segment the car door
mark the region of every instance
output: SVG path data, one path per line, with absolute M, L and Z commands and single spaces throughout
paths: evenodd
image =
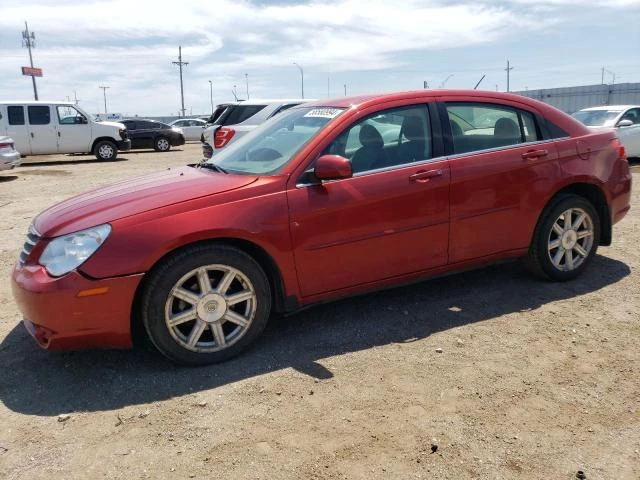
M 27 155 L 31 154 L 30 137 L 26 123 L 25 108 L 23 105 L 6 105 L 6 135 L 12 138 L 15 143 L 15 149 L 23 155 Z
M 31 151 L 32 154 L 53 154 L 58 152 L 58 141 L 56 125 L 52 117 L 51 106 L 47 105 L 27 105 L 28 121 L 28 127 L 30 139 Z
M 629 120 L 633 122 L 633 125 L 616 128 L 616 133 L 625 147 L 627 155 L 630 157 L 640 157 L 640 107 L 628 109 L 621 117 L 620 120 Z
M 56 113 L 57 129 L 59 153 L 67 153 L 86 152 L 90 151 L 92 135 L 91 134 L 91 126 L 86 116 L 72 106 L 68 105 L 59 105 L 55 107 Z
M 451 220 L 449 262 L 454 263 L 511 252 L 528 248 L 539 215 L 547 198 L 547 194 L 556 181 L 559 170 L 557 163 L 557 150 L 553 140 L 543 140 L 537 113 L 515 104 L 502 104 L 494 102 L 464 102 L 452 97 L 449 101 L 444 97 L 445 102 L 441 110 L 444 124 L 452 127 L 447 147 L 450 152 L 451 186 Z
M 310 296 L 442 266 L 447 262 L 449 219 L 449 169 L 447 160 L 433 155 L 431 122 L 426 104 L 382 111 L 358 120 L 334 138 L 324 153 L 340 154 L 350 159 L 355 168 L 353 177 L 334 181 L 306 183 L 304 176 L 288 190 L 291 229 L 297 272 L 303 296 Z M 402 133 L 403 123 L 410 116 L 423 124 L 423 152 L 410 158 L 402 153 L 404 144 L 409 143 Z M 355 133 L 360 140 L 356 148 L 347 148 Z

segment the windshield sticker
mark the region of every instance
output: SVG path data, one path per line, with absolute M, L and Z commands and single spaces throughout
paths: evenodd
M 342 109 L 330 108 L 315 108 L 306 113 L 303 117 L 327 118 L 331 119 L 335 117 L 342 112 Z

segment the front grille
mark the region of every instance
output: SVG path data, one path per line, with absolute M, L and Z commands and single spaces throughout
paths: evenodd
M 25 264 L 26 260 L 33 249 L 37 243 L 40 239 L 40 236 L 36 230 L 31 225 L 28 231 L 24 245 L 20 253 L 19 258 L 19 263 L 22 267 Z

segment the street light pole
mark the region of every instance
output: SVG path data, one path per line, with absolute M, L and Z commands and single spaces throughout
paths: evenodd
M 246 87 L 247 100 L 249 100 L 249 88 L 248 75 L 249 74 L 245 73 Z
M 302 67 L 297 63 L 295 62 L 292 63 L 297 66 L 300 71 L 301 77 L 301 98 L 304 99 L 304 75 Z
M 99 88 L 103 89 L 104 103 L 105 116 L 107 113 L 107 108 L 106 93 L 106 89 L 111 88 L 108 86 L 99 86 Z
M 208 81 L 210 85 L 210 98 L 211 106 L 212 116 L 214 112 L 213 98 L 212 91 L 212 82 L 213 81 L 209 80 Z
M 454 76 L 454 74 L 449 74 L 446 78 L 441 84 L 440 88 L 444 88 L 447 82 L 450 78 Z

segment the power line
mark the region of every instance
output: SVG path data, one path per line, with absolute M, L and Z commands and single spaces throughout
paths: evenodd
M 189 62 L 184 62 L 182 61 L 181 50 L 181 46 L 179 46 L 179 52 L 178 61 L 176 62 L 171 62 L 174 64 L 179 66 L 180 76 L 181 103 L 182 109 L 181 107 L 182 117 L 186 116 L 185 115 L 184 98 L 183 79 L 182 68 L 184 64 L 185 66 L 189 64 Z

